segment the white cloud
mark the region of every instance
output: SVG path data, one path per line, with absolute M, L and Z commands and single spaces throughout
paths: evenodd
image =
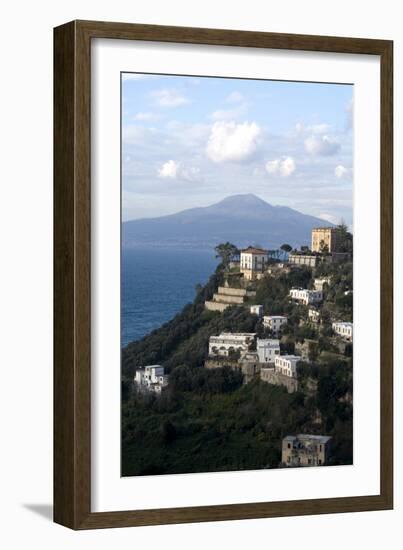
M 200 172 L 199 168 L 193 167 L 185 167 L 182 163 L 173 160 L 169 160 L 163 164 L 158 170 L 158 177 L 162 178 L 171 179 L 177 179 L 194 182 L 195 181 L 200 181 Z
M 318 124 L 312 125 L 307 127 L 307 131 L 312 133 L 316 135 L 319 134 L 324 134 L 328 132 L 329 132 L 330 127 L 328 124 L 324 123 L 320 124 Z
M 150 112 L 139 112 L 134 116 L 134 120 L 144 121 L 157 120 L 160 118 L 160 115 Z
M 145 142 L 149 143 L 153 141 L 157 134 L 156 130 L 153 128 L 149 128 L 139 125 L 131 125 L 123 127 L 122 134 L 122 139 L 124 144 L 144 144 Z
M 348 172 L 347 168 L 346 168 L 342 165 L 337 165 L 335 168 L 334 173 L 336 177 L 340 179 L 341 178 Z
M 166 162 L 158 169 L 158 176 L 162 178 L 167 178 L 176 179 L 179 167 L 179 163 L 178 163 L 173 160 L 170 160 Z
M 258 141 L 261 131 L 259 127 L 255 122 L 238 124 L 234 122 L 226 122 L 222 121 L 213 123 L 208 141 L 206 151 L 207 155 L 212 161 L 217 163 L 229 161 L 236 162 L 241 162 L 246 160 L 251 157 L 256 150 L 258 145 Z
M 209 118 L 213 120 L 232 120 L 236 119 L 241 116 L 245 115 L 247 108 L 246 104 L 242 104 L 232 109 L 225 109 L 217 110 L 210 114 Z
M 318 155 L 329 156 L 335 154 L 340 149 L 340 145 L 338 141 L 334 138 L 325 134 L 326 135 L 319 134 L 315 135 L 313 134 L 304 140 L 305 151 L 313 155 Z
M 157 90 L 151 93 L 152 97 L 154 98 L 156 102 L 159 106 L 168 108 L 175 107 L 189 103 L 189 99 L 174 89 L 160 89 L 162 90 Z
M 237 91 L 233 91 L 227 96 L 226 101 L 230 103 L 237 103 L 243 101 L 244 99 L 243 95 L 239 92 Z
M 278 174 L 283 177 L 287 177 L 291 175 L 295 171 L 296 167 L 295 160 L 291 157 L 282 157 L 281 159 L 277 159 L 267 162 L 265 166 L 266 170 L 269 174 Z
M 330 125 L 326 124 L 327 123 L 322 123 L 306 126 L 302 123 L 299 122 L 295 124 L 295 132 L 298 136 L 303 134 L 308 135 L 310 134 L 317 135 L 328 133 L 330 129 Z

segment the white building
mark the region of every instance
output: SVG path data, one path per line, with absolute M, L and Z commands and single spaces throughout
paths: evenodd
M 259 316 L 257 317 L 262 317 L 263 313 L 263 305 L 251 305 L 250 308 L 250 313 Z
M 263 326 L 266 328 L 271 330 L 274 334 L 278 334 L 284 324 L 285 325 L 287 322 L 287 316 L 273 315 L 271 316 L 264 316 L 263 319 Z
M 280 355 L 280 344 L 278 339 L 261 339 L 257 338 L 257 352 L 260 363 L 274 363 L 275 357 Z
M 332 327 L 335 333 L 341 336 L 347 340 L 348 341 L 352 341 L 353 339 L 353 323 L 349 322 L 334 322 L 333 324 L 332 322 Z
M 253 247 L 249 247 L 241 251 L 240 258 L 240 272 L 243 273 L 245 279 L 251 280 L 257 278 L 261 276 L 268 262 L 268 255 L 267 251 L 259 248 Z
M 323 292 L 319 290 L 311 290 L 299 288 L 294 288 L 289 291 L 289 295 L 292 299 L 302 303 L 306 305 L 321 302 L 323 299 Z
M 240 351 L 238 352 L 248 351 L 255 339 L 256 333 L 222 333 L 217 336 L 210 336 L 209 343 L 209 356 L 222 356 L 227 357 L 233 352 Z
M 309 308 L 308 313 L 308 317 L 311 322 L 318 323 L 320 320 L 320 311 L 317 310 L 313 308 Z
M 330 456 L 330 451 L 331 437 L 322 435 L 299 434 L 297 435 L 289 435 L 284 438 L 282 442 L 282 465 L 289 467 L 320 466 L 328 464 Z
M 292 355 L 284 355 L 282 356 L 277 356 L 275 359 L 275 371 L 286 376 L 297 378 L 297 363 L 302 359 L 298 356 Z
M 154 391 L 156 393 L 161 393 L 162 389 L 168 385 L 168 375 L 164 375 L 164 367 L 157 365 L 152 365 L 144 367 L 137 369 L 135 375 L 134 380 L 140 390 Z
M 315 290 L 323 291 L 330 283 L 330 277 L 325 277 L 327 278 L 315 278 L 314 281 L 314 286 Z
M 296 265 L 306 265 L 310 267 L 314 267 L 317 265 L 318 261 L 318 256 L 314 255 L 296 254 L 289 254 L 288 261 L 289 264 Z

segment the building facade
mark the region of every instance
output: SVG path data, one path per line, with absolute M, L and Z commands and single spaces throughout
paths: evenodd
M 316 266 L 318 262 L 318 256 L 314 255 L 294 254 L 290 254 L 288 258 L 288 260 L 289 264 L 296 265 L 296 266 L 300 265 L 304 265 L 310 267 L 316 267 Z
M 301 357 L 294 355 L 275 356 L 275 361 L 274 363 L 275 367 L 275 371 L 285 376 L 296 378 L 297 376 L 297 364 L 301 359 Z
M 254 305 L 250 306 L 250 313 L 259 316 L 257 317 L 262 317 L 263 315 L 263 305 Z
M 338 252 L 339 242 L 339 232 L 337 228 L 331 227 L 320 227 L 312 229 L 311 238 L 311 250 L 314 252 L 318 252 L 320 253 L 325 251 L 331 253 Z
M 165 375 L 164 371 L 164 367 L 160 365 L 152 365 L 144 367 L 137 369 L 135 374 L 134 381 L 140 391 L 144 391 L 144 390 L 160 394 L 164 388 L 168 385 L 168 375 Z
M 282 465 L 290 467 L 322 466 L 328 464 L 330 456 L 330 449 L 331 437 L 322 435 L 297 434 L 299 435 L 287 435 L 282 441 Z
M 274 364 L 275 357 L 280 355 L 280 344 L 278 339 L 259 339 L 258 337 L 257 342 L 256 349 L 260 363 L 267 364 Z
M 210 336 L 209 343 L 209 356 L 211 357 L 218 356 L 227 357 L 231 355 L 235 352 L 239 352 L 248 351 L 251 345 L 255 340 L 256 333 L 222 333 L 217 336 Z
M 314 281 L 314 289 L 317 290 L 324 291 L 330 283 L 330 278 L 328 277 L 324 278 L 315 278 Z
M 349 322 L 333 322 L 332 325 L 333 331 L 340 336 L 341 336 L 346 340 L 350 342 L 354 341 L 353 340 L 353 323 Z
M 320 311 L 316 309 L 312 308 L 309 308 L 308 313 L 308 318 L 311 322 L 315 323 L 319 323 L 320 321 Z
M 311 290 L 298 288 L 294 288 L 289 291 L 289 295 L 293 300 L 297 301 L 306 305 L 311 304 L 320 303 L 323 299 L 323 292 L 320 290 Z
M 278 334 L 281 329 L 287 322 L 287 317 L 278 315 L 277 316 L 271 315 L 273 316 L 264 316 L 263 319 L 263 326 L 268 329 L 272 331 L 274 334 Z
M 259 248 L 249 247 L 241 251 L 240 258 L 240 272 L 243 273 L 245 279 L 250 280 L 257 279 L 261 277 L 267 265 L 268 261 L 268 255 L 267 251 Z

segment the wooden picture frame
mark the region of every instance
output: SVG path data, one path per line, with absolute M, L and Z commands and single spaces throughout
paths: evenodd
M 391 509 L 393 505 L 393 383 L 392 379 L 393 351 L 393 257 L 392 224 L 393 190 L 393 42 L 381 40 L 298 35 L 240 31 L 84 21 L 73 21 L 54 29 L 54 349 L 54 521 L 73 529 L 102 528 L 286 516 Z M 144 510 L 134 510 L 92 513 L 90 499 L 91 460 L 90 367 L 91 346 L 90 229 L 91 214 L 90 173 L 90 85 L 91 78 L 90 47 L 92 38 L 105 38 L 198 44 L 362 54 L 380 56 L 381 70 L 381 293 L 381 454 L 380 493 L 375 495 L 337 498 Z

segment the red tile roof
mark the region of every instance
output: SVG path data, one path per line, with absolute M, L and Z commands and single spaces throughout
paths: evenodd
M 251 247 L 251 246 L 246 249 L 240 251 L 243 253 L 248 253 L 258 255 L 267 255 L 267 251 L 259 248 Z

